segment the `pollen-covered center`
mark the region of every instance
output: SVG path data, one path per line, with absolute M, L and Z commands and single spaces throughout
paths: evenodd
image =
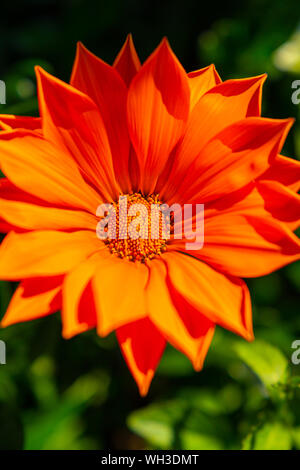
M 111 253 L 123 258 L 133 261 L 139 261 L 143 262 L 147 259 L 151 259 L 162 253 L 166 250 L 167 234 L 169 226 L 165 219 L 161 210 L 162 205 L 159 199 L 159 195 L 154 195 L 144 196 L 138 192 L 133 194 L 120 196 L 119 201 L 114 203 L 108 213 L 107 237 L 105 241 Z

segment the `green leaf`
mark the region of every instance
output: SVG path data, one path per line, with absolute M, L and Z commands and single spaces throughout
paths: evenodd
M 189 450 L 194 449 L 205 450 L 220 449 L 224 448 L 224 444 L 220 435 L 214 435 L 218 428 L 219 423 L 219 429 L 226 435 L 227 429 L 225 429 L 221 419 L 213 419 L 209 418 L 197 410 L 189 407 L 187 403 L 179 399 L 148 406 L 149 407 L 133 412 L 128 419 L 128 425 L 131 430 L 146 440 L 151 445 L 163 449 L 184 449 Z
M 260 428 L 247 436 L 243 444 L 243 450 L 290 450 L 292 446 L 292 438 L 291 431 L 282 424 L 278 422 L 272 422 L 270 423 L 266 423 Z
M 235 411 L 241 405 L 242 399 L 241 393 L 238 387 L 234 384 L 230 384 L 219 390 L 214 393 L 209 388 L 189 387 L 184 387 L 178 390 L 177 396 L 191 404 L 195 408 L 200 410 L 208 415 L 216 416 L 229 413 Z
M 300 450 L 300 427 L 297 427 L 292 430 L 292 436 L 294 443 L 295 447 L 299 450 Z
M 50 449 L 63 449 L 72 444 L 72 449 L 81 448 L 80 443 L 77 442 L 82 433 L 83 429 L 80 418 L 82 413 L 93 399 L 97 399 L 98 403 L 105 400 L 109 381 L 105 373 L 95 373 L 80 377 L 63 395 L 60 400 L 50 409 L 43 413 L 41 411 L 37 414 L 30 412 L 25 415 L 25 450 Z M 64 435 L 65 443 L 63 439 L 57 440 L 57 435 Z
M 288 376 L 288 361 L 281 352 L 280 350 L 266 342 L 261 340 L 255 340 L 253 343 L 239 342 L 234 345 L 234 348 L 238 355 L 259 378 L 264 384 L 268 388 L 276 384 L 285 383 Z

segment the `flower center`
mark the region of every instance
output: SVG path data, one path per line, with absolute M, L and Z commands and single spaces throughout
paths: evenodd
M 108 236 L 105 241 L 111 253 L 123 258 L 133 261 L 139 261 L 143 262 L 147 259 L 151 259 L 158 255 L 161 255 L 166 249 L 166 233 L 167 227 L 160 209 L 161 203 L 158 195 L 154 195 L 144 196 L 139 193 L 133 193 L 133 194 L 121 196 L 118 202 L 113 204 L 112 210 L 109 212 L 110 224 L 108 228 Z

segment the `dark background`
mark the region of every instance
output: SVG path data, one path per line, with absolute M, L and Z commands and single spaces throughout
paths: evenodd
M 0 449 L 108 449 L 167 448 L 181 449 L 300 448 L 299 366 L 291 364 L 292 342 L 300 338 L 299 294 L 300 290 L 300 267 L 297 263 L 267 277 L 249 281 L 253 301 L 256 342 L 249 344 L 218 328 L 202 373 L 195 373 L 185 357 L 170 347 L 166 351 L 148 396 L 141 398 L 120 354 L 114 335 L 100 340 L 93 331 L 67 341 L 61 339 L 59 313 L 47 318 L 1 330 L 0 337 L 7 344 L 7 365 L 0 365 Z M 256 0 L 221 2 L 180 0 L 142 2 L 137 0 L 85 1 L 26 0 L 1 3 L 0 48 L 0 79 L 7 83 L 7 105 L 0 105 L 0 113 L 37 115 L 34 65 L 39 64 L 65 81 L 69 79 L 77 41 L 81 40 L 88 48 L 111 64 L 128 33 L 132 32 L 139 56 L 144 60 L 158 44 L 163 36 L 167 36 L 177 56 L 188 71 L 214 63 L 223 80 L 268 73 L 268 79 L 264 87 L 263 115 L 277 118 L 298 117 L 300 107 L 291 103 L 292 81 L 300 78 L 300 33 L 296 31 L 300 20 L 300 6 L 297 0 L 280 1 Z M 300 158 L 300 129 L 297 121 L 288 138 L 284 154 Z M 13 284 L 0 282 L 1 316 L 5 310 L 14 288 Z

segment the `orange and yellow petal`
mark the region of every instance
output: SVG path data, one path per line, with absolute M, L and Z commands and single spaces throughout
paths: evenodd
M 188 73 L 189 83 L 191 95 L 190 96 L 190 112 L 191 112 L 202 96 L 208 91 L 212 88 L 221 83 L 221 79 L 218 74 L 213 64 L 204 68 Z
M 97 238 L 95 232 L 89 231 L 80 231 L 69 233 L 51 230 L 40 231 L 36 230 L 31 232 L 21 233 L 10 232 L 5 238 L 0 247 L 0 279 L 7 280 L 18 280 L 35 277 L 46 277 L 64 274 L 68 272 L 91 255 L 99 250 L 99 246 L 102 242 Z
M 41 119 L 40 117 L 21 116 L 11 115 L 0 115 L 0 127 L 4 130 L 10 130 L 20 128 L 38 131 L 41 131 L 42 124 Z
M 268 218 L 264 216 L 245 214 L 241 211 L 216 216 L 206 220 L 204 237 L 205 239 L 203 248 L 194 254 L 209 264 L 226 273 L 240 277 L 257 277 L 266 275 L 300 258 L 300 242 L 297 236 L 284 224 L 278 221 L 271 216 Z
M 98 108 L 91 98 L 75 88 L 51 75 L 38 66 L 36 72 L 38 88 L 38 94 L 40 113 L 42 118 L 43 132 L 44 137 L 55 145 L 59 150 L 65 154 L 65 161 L 68 157 L 73 159 L 77 166 L 91 182 L 95 185 L 106 200 L 110 201 L 118 195 L 119 189 L 115 179 L 111 151 L 107 134 L 103 120 Z
M 155 326 L 150 319 L 146 317 L 123 326 L 117 329 L 116 334 L 122 353 L 129 368 L 138 386 L 141 396 L 145 396 L 147 394 L 156 369 L 165 348 L 166 342 L 164 337 Z
M 67 230 L 84 229 L 95 230 L 97 223 L 97 217 L 88 212 L 77 210 L 63 209 L 65 208 L 51 206 L 50 204 L 19 189 L 15 186 L 6 178 L 0 178 L 0 218 L 7 223 L 8 231 L 12 229 L 16 229 L 16 231 L 29 230 L 40 230 L 44 229 Z
M 61 308 L 61 292 L 62 276 L 55 276 L 47 278 L 27 279 L 21 282 L 17 288 L 11 300 L 8 308 L 1 322 L 1 326 L 4 327 L 20 322 L 29 321 L 46 316 L 57 311 Z
M 100 202 L 100 196 L 83 179 L 74 161 L 60 149 L 51 143 L 47 141 L 41 136 L 31 131 L 19 129 L 19 130 L 1 132 L 0 137 L 0 166 L 1 170 L 16 187 L 32 195 L 50 203 L 84 209 L 95 213 Z
M 0 189 L 0 217 L 12 226 L 16 226 L 22 229 L 27 230 L 85 230 L 83 229 L 94 231 L 97 225 L 97 217 L 87 212 L 64 209 L 44 206 L 36 204 L 32 204 L 22 201 L 8 200 L 2 197 Z
M 63 329 L 62 334 L 64 338 L 70 338 L 73 336 L 95 327 L 97 323 L 97 318 L 91 280 L 97 268 L 99 254 L 96 253 L 81 263 L 73 269 L 65 276 L 62 288 L 62 296 L 63 300 L 62 311 L 62 319 Z M 105 248 L 103 245 L 101 252 Z
M 300 162 L 297 160 L 283 156 L 284 155 L 278 155 L 275 159 L 270 167 L 265 173 L 260 176 L 260 180 L 274 180 L 279 182 L 288 187 L 294 191 L 298 192 L 300 189 Z
M 191 319 L 194 312 L 186 305 L 186 310 L 179 310 L 180 305 L 177 298 L 175 298 L 174 293 L 168 286 L 167 270 L 164 262 L 160 259 L 154 259 L 149 263 L 150 275 L 146 293 L 147 305 L 147 309 L 150 319 L 170 343 L 185 354 L 191 361 L 196 370 L 201 369 L 206 354 L 214 332 L 215 324 L 206 317 L 200 312 L 198 312 L 193 325 L 191 325 Z
M 98 107 L 100 113 L 104 124 L 111 152 L 115 174 L 118 181 L 123 190 L 128 192 L 131 188 L 130 183 L 130 177 L 128 171 L 128 164 L 130 145 L 126 117 L 127 88 L 124 82 L 115 68 L 107 64 L 89 51 L 79 42 L 70 82 L 72 86 L 89 96 Z
M 175 179 L 180 177 L 189 167 L 198 156 L 202 148 L 214 137 L 224 129 L 232 124 L 251 116 L 256 115 L 252 113 L 253 104 L 253 100 L 258 99 L 257 92 L 261 87 L 265 79 L 264 75 L 247 79 L 233 80 L 229 80 L 219 84 L 210 90 L 202 96 L 190 114 L 184 136 L 176 151 L 174 159 L 174 168 L 171 177 Z
M 174 193 L 176 184 L 170 175 L 169 188 L 173 182 L 172 188 L 174 196 L 168 201 L 177 203 L 179 198 L 182 203 L 204 203 L 224 196 L 243 187 L 265 172 L 275 158 L 283 143 L 285 137 L 294 120 L 276 120 L 261 118 L 247 118 L 229 126 L 212 139 L 202 150 L 186 172 L 177 181 L 176 193 Z
M 246 285 L 242 280 L 229 276 L 225 276 L 208 265 L 190 256 L 176 252 L 169 252 L 164 255 L 163 258 L 167 265 L 168 273 L 168 277 L 173 288 L 183 299 L 187 305 L 189 305 L 195 309 L 190 319 L 191 323 L 197 325 L 197 312 L 201 313 L 210 321 L 232 331 L 248 340 L 253 340 L 252 321 L 252 315 L 250 295 Z M 218 286 L 218 290 L 222 295 L 216 295 L 216 286 Z M 184 315 L 185 309 L 181 308 L 181 314 Z
M 164 40 L 141 68 L 132 81 L 128 93 L 128 100 L 127 105 L 129 134 L 138 159 L 140 170 L 140 180 L 139 189 L 145 193 L 152 193 L 159 175 L 162 171 L 172 150 L 182 135 L 188 118 L 190 93 L 187 75 L 175 56 L 166 40 Z
M 276 181 L 261 180 L 256 182 L 257 189 L 264 201 L 264 209 L 268 212 L 275 218 L 287 224 L 292 230 L 296 230 L 300 225 L 300 195 L 291 189 Z
M 135 48 L 131 34 L 129 34 L 126 39 L 125 43 L 114 61 L 113 66 L 118 72 L 128 87 L 132 80 L 139 70 L 141 66 L 141 64 Z
M 146 317 L 145 295 L 145 291 L 148 279 L 148 270 L 145 264 L 141 263 L 134 263 L 123 258 L 112 255 L 107 249 L 107 253 L 102 253 L 95 273 L 92 280 L 92 284 L 97 314 L 97 331 L 100 336 L 105 336 L 120 327 L 130 322 Z

